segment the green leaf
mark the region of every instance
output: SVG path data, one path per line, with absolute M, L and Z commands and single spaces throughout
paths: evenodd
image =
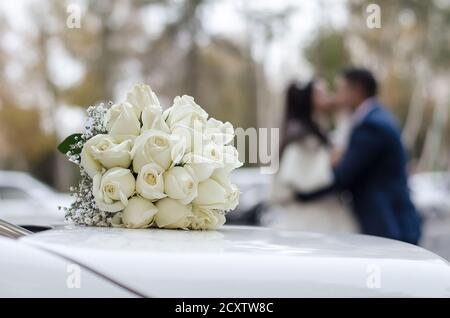
M 62 154 L 66 154 L 70 151 L 73 154 L 78 154 L 81 152 L 81 148 L 76 147 L 72 149 L 72 146 L 79 142 L 81 140 L 82 134 L 78 133 L 76 133 L 69 136 L 60 143 L 57 148 Z

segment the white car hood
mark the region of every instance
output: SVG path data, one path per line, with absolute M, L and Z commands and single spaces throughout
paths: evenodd
M 52 251 L 85 265 L 145 296 L 168 297 L 450 297 L 450 268 L 447 262 L 434 254 L 419 247 L 392 240 L 360 235 L 336 235 L 330 236 L 321 234 L 289 231 L 280 231 L 262 228 L 226 226 L 218 231 L 183 231 L 148 229 L 137 230 L 67 226 L 21 238 L 21 242 Z

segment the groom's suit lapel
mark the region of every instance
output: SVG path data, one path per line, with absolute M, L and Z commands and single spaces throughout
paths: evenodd
M 376 100 L 377 99 L 367 100 L 368 104 L 362 107 L 365 107 L 358 113 L 354 116 L 352 124 L 352 131 L 364 123 L 371 114 L 376 111 L 380 108 L 378 101 Z

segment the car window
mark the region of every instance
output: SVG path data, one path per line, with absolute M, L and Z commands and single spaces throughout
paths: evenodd
M 27 199 L 30 197 L 29 196 L 26 192 L 21 189 L 15 187 L 7 186 L 0 186 L 0 200 L 4 200 L 21 199 Z

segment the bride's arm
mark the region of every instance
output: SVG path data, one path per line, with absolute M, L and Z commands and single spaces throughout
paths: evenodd
M 356 182 L 362 178 L 373 162 L 377 161 L 379 157 L 383 155 L 385 147 L 385 138 L 382 131 L 377 127 L 369 125 L 358 127 L 352 135 L 349 145 L 340 161 L 333 171 L 334 179 L 333 184 L 316 191 L 306 192 L 298 191 L 295 196 L 298 200 L 305 201 L 314 200 L 335 190 L 340 190 L 349 188 Z
M 336 190 L 336 188 L 334 184 L 332 184 L 328 186 L 318 190 L 311 192 L 296 192 L 295 197 L 297 200 L 305 202 L 312 201 L 320 198 L 324 196 L 328 195 Z

